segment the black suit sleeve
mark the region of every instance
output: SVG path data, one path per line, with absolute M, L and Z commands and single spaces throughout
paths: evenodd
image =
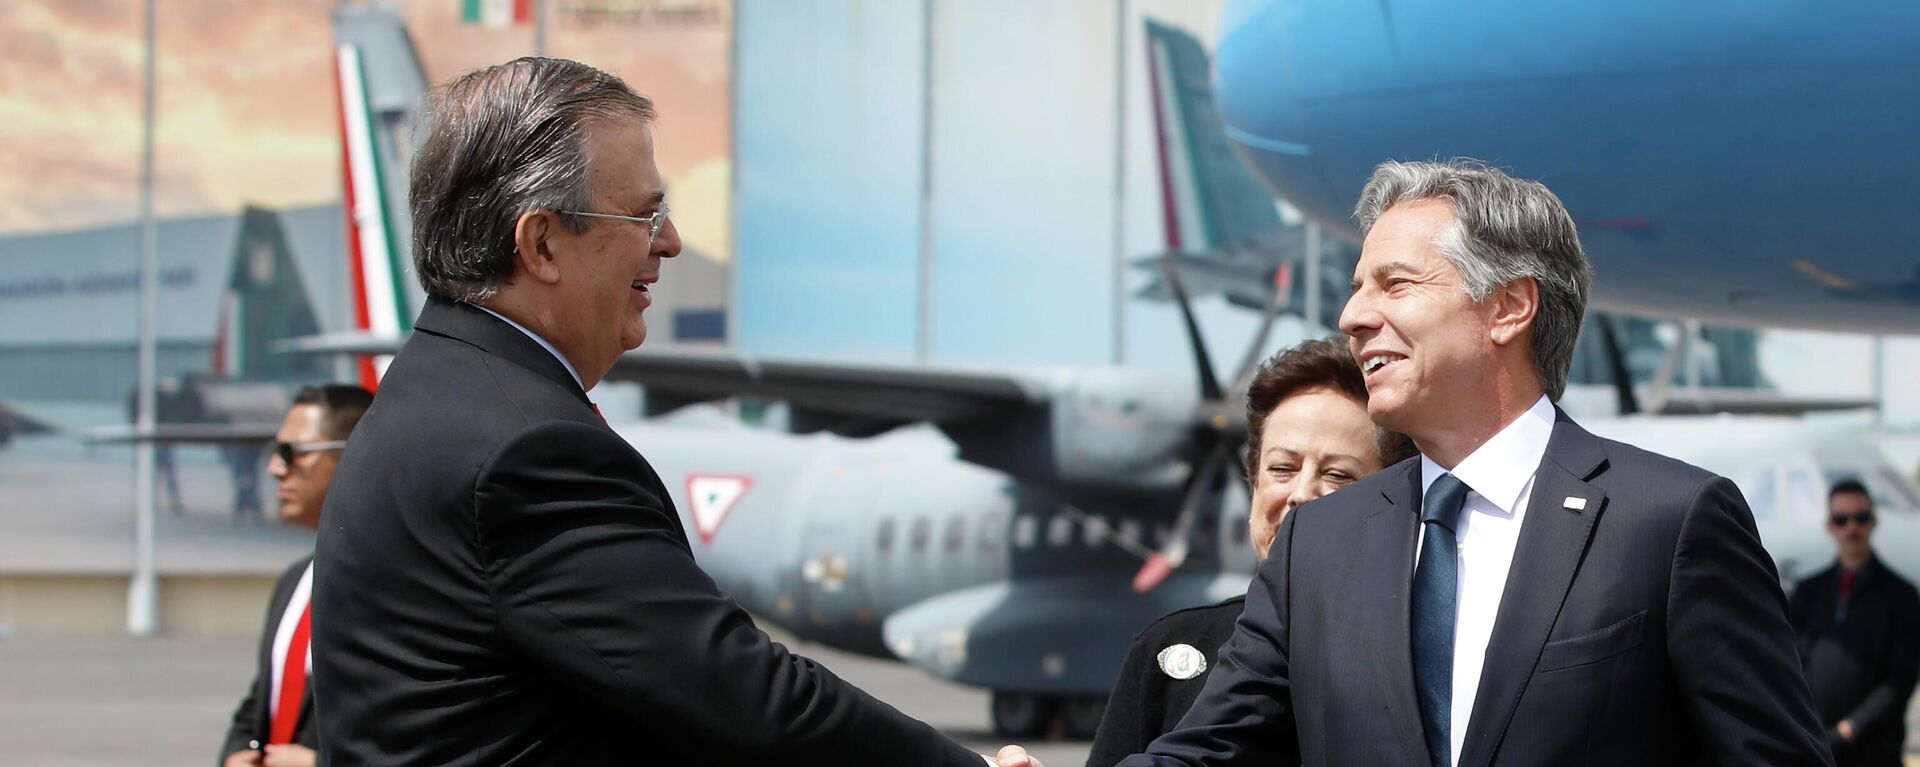
M 1880 678 L 1860 704 L 1845 717 L 1856 729 L 1856 738 L 1861 738 L 1897 722 L 1905 713 L 1907 704 L 1913 693 L 1920 670 L 1920 597 L 1904 584 L 1893 584 L 1900 586 L 1887 600 L 1892 610 L 1889 617 L 1888 658 L 1887 673 Z
M 1268 559 L 1260 566 L 1247 594 L 1244 610 L 1231 636 L 1218 653 L 1219 666 L 1210 675 L 1198 698 L 1174 730 L 1155 739 L 1143 753 L 1123 760 L 1118 767 L 1210 767 L 1228 765 L 1298 765 L 1300 761 L 1298 735 L 1292 709 L 1287 622 L 1291 549 L 1296 514 L 1288 514 L 1276 534 Z
M 978 766 L 980 757 L 839 679 L 825 669 L 773 642 L 697 566 L 656 478 L 628 445 L 602 426 L 546 421 L 518 434 L 481 471 L 476 487 L 477 537 L 503 638 L 556 684 L 573 689 L 624 715 L 640 731 L 688 746 L 714 764 L 838 763 Z
M 226 734 L 221 751 L 215 764 L 220 766 L 231 754 L 248 749 L 251 741 L 258 739 L 255 729 L 260 713 L 259 707 L 263 703 L 257 699 L 260 681 L 257 677 L 249 683 L 246 695 L 242 698 Z
M 1089 751 L 1086 767 L 1111 767 L 1126 756 L 1142 751 L 1153 738 L 1161 734 L 1165 713 L 1165 689 L 1159 682 L 1164 676 L 1152 673 L 1155 650 L 1148 634 L 1144 632 L 1134 638 L 1108 701 Z
M 1831 758 L 1814 715 L 1773 562 L 1762 547 L 1749 509 L 1732 482 L 1717 476 L 1702 486 L 1686 511 L 1672 565 L 1668 606 L 1668 650 L 1678 688 L 1704 746 L 1718 764 L 1831 765 Z

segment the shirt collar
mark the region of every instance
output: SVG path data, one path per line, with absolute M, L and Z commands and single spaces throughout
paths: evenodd
M 574 366 L 558 349 L 541 336 L 508 317 L 487 307 L 476 304 L 469 304 L 501 320 L 530 338 L 558 360 L 576 383 L 584 391 L 584 383 Z
M 1508 515 L 1513 514 L 1522 494 L 1544 458 L 1556 415 L 1549 397 L 1542 395 L 1530 408 L 1464 459 L 1451 472 L 1472 490 Z M 1423 454 L 1421 458 L 1423 492 L 1447 470 Z

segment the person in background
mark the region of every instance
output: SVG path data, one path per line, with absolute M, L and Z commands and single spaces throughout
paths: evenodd
M 1263 363 L 1249 385 L 1246 404 L 1249 441 L 1244 468 L 1251 495 L 1250 538 L 1257 556 L 1263 561 L 1281 520 L 1294 508 L 1416 454 L 1410 441 L 1403 435 L 1377 428 L 1367 416 L 1365 383 L 1341 336 L 1320 340 L 1309 340 L 1275 355 Z M 1193 703 L 1213 666 L 1217 649 L 1229 636 L 1246 603 L 1244 595 L 1212 605 L 1176 611 L 1153 623 L 1134 638 L 1087 757 L 1088 767 L 1109 767 L 1173 728 Z
M 1866 487 L 1856 479 L 1838 481 L 1830 490 L 1826 529 L 1836 542 L 1838 553 L 1836 564 L 1799 582 L 1790 601 L 1790 613 L 1813 703 L 1838 767 L 1900 767 L 1906 734 L 1906 711 L 1920 671 L 1920 596 L 1913 585 L 1876 558 L 1871 541 L 1876 524 L 1873 501 Z
M 311 665 L 309 649 L 312 555 L 292 563 L 280 577 L 271 596 L 257 656 L 258 672 L 236 710 L 221 751 L 223 767 L 309 767 L 315 763 L 319 730 L 313 717 L 313 696 L 306 682 Z M 277 482 L 280 516 L 284 522 L 316 530 L 322 507 L 348 437 L 373 400 L 373 394 L 357 385 L 331 385 L 306 388 L 297 394 L 275 439 L 268 469 Z

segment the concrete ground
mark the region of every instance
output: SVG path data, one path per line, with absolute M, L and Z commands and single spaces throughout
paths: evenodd
M 18 637 L 0 640 L 0 764 L 40 767 L 161 767 L 213 765 L 231 715 L 253 674 L 254 641 L 239 639 L 68 639 Z M 993 751 L 1003 744 L 990 735 L 985 692 L 944 683 L 902 664 L 849 655 L 804 643 L 795 648 L 855 684 L 979 751 Z M 1089 749 L 1084 741 L 1025 744 L 1050 767 L 1080 767 Z

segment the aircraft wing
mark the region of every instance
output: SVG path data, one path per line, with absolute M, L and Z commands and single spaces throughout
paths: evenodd
M 215 445 L 261 443 L 271 442 L 280 427 L 278 423 L 237 423 L 233 424 L 162 424 L 146 432 L 132 425 L 99 428 L 86 431 L 83 436 L 89 443 L 130 443 L 149 442 L 171 444 L 211 444 Z
M 8 406 L 4 403 L 0 403 L 0 442 L 11 436 L 46 433 L 57 431 L 53 426 L 43 421 L 28 416 Z
M 1686 388 L 1676 386 L 1659 409 L 1659 415 L 1691 415 L 1725 413 L 1740 415 L 1772 415 L 1787 416 L 1818 412 L 1873 409 L 1879 404 L 1871 398 L 1817 397 L 1785 395 L 1773 391 L 1719 387 Z M 1650 397 L 1652 387 L 1639 387 L 1643 403 Z
M 754 356 L 723 348 L 646 347 L 623 354 L 606 379 L 635 381 L 647 389 L 651 409 L 742 396 L 784 400 L 797 410 L 825 415 L 880 421 L 949 423 L 991 416 L 1012 414 L 1043 406 L 1050 400 L 1050 388 L 1040 380 L 999 371 L 917 365 Z

